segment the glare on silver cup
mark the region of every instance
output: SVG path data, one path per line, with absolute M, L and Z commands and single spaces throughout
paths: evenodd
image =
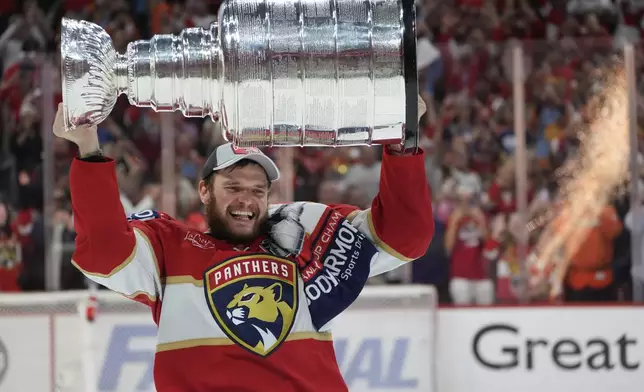
M 108 34 L 96 24 L 63 18 L 61 40 L 64 117 L 68 131 L 85 123 L 98 124 L 108 116 L 120 94 L 126 94 L 131 104 L 161 112 L 180 110 L 187 117 L 210 117 L 220 119 L 226 138 L 239 146 L 335 146 L 366 145 L 404 142 L 407 147 L 416 147 L 418 141 L 415 12 L 413 0 L 227 0 L 220 8 L 217 22 L 206 28 L 188 28 L 176 35 L 163 34 L 129 43 L 125 54 L 116 53 Z

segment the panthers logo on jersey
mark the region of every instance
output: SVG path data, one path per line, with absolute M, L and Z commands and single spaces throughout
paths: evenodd
M 297 270 L 294 262 L 281 258 L 264 254 L 247 254 L 225 261 L 208 269 L 204 274 L 204 288 L 209 307 L 214 318 L 226 335 L 237 344 L 254 353 L 264 357 L 274 352 L 290 333 L 296 315 L 298 302 Z

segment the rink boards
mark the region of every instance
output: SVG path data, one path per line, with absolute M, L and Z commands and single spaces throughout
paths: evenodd
M 85 386 L 85 377 L 95 380 L 96 391 L 146 391 L 154 391 L 152 369 L 156 340 L 156 329 L 148 312 L 103 312 L 90 327 L 77 314 L 69 313 L 10 315 L 1 313 L 2 301 L 0 297 L 0 392 L 19 391 L 88 391 L 90 387 Z M 434 291 L 430 288 L 406 288 L 407 293 L 404 297 L 382 293 L 379 288 L 367 290 L 365 296 L 334 322 L 334 341 L 338 362 L 351 391 L 361 392 L 378 391 L 434 391 L 432 374 L 434 309 Z M 92 361 L 96 363 L 92 369 L 84 365 Z M 3 356 L 6 364 L 2 365 Z
M 624 392 L 641 391 L 644 378 L 644 307 L 632 306 L 448 308 L 438 310 L 429 304 L 422 306 L 411 300 L 395 301 L 379 298 L 363 306 L 359 303 L 338 320 L 334 335 L 338 360 L 351 391 L 475 392 L 566 392 L 579 389 L 589 392 L 619 391 Z M 64 313 L 11 315 L 0 313 L 0 391 L 54 391 L 56 383 L 61 391 L 85 391 L 83 375 L 96 380 L 97 391 L 154 391 L 151 374 L 155 343 L 155 329 L 148 315 L 140 312 L 108 312 L 102 314 L 89 331 L 77 315 Z M 400 288 L 399 299 L 415 297 L 413 292 Z M 95 370 L 84 368 L 82 363 L 96 360 Z M 85 336 L 92 337 L 93 346 L 88 346 Z

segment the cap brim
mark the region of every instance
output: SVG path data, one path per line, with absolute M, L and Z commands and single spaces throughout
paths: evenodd
M 229 160 L 223 164 L 213 168 L 213 172 L 215 172 L 227 168 L 244 159 L 252 161 L 260 165 L 265 171 L 267 175 L 270 182 L 273 182 L 279 179 L 280 175 L 279 170 L 273 161 L 267 156 L 263 154 L 259 153 L 247 153 L 249 154 L 238 155 L 234 158 Z

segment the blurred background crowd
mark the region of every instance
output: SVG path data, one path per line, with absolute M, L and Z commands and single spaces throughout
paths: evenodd
M 566 159 L 576 154 L 579 143 L 576 130 L 590 119 L 587 102 L 598 86 L 597 70 L 621 52 L 624 42 L 637 42 L 636 67 L 641 76 L 644 58 L 639 42 L 644 20 L 644 0 L 419 0 L 418 7 L 418 62 L 421 92 L 429 110 L 421 121 L 428 179 L 433 191 L 436 233 L 426 256 L 405 268 L 374 278 L 372 284 L 426 283 L 437 286 L 441 302 L 463 305 L 517 302 L 524 282 L 521 265 L 541 231 L 532 229 L 527 253 L 517 251 L 518 234 L 514 113 L 512 94 L 512 46 L 519 41 L 523 48 L 525 71 L 525 115 L 527 149 L 529 219 L 540 217 L 551 208 L 557 192 L 556 171 Z M 59 65 L 59 32 L 61 16 L 92 21 L 106 29 L 121 53 L 130 41 L 161 33 L 177 33 L 186 27 L 207 26 L 215 20 L 220 0 L 61 0 L 57 1 L 7 0 L 0 3 L 0 276 L 0 292 L 45 290 L 45 252 L 54 252 L 62 259 L 59 286 L 63 289 L 84 288 L 85 280 L 70 264 L 74 235 L 68 186 L 68 168 L 77 151 L 65 141 L 44 136 L 41 121 L 44 106 L 61 102 L 59 71 L 42 76 L 42 58 Z M 631 300 L 630 230 L 640 230 L 632 221 L 627 197 L 608 205 L 598 221 L 579 223 L 589 225 L 585 241 L 568 265 L 563 299 L 595 301 Z M 105 153 L 117 161 L 123 204 L 127 213 L 161 207 L 162 187 L 160 114 L 130 106 L 122 96 L 108 119 L 98 129 Z M 378 190 L 381 150 L 375 148 L 293 149 L 293 199 L 335 203 L 347 203 L 367 208 Z M 163 118 L 174 126 L 176 177 L 174 215 L 194 228 L 206 229 L 196 188 L 199 170 L 213 147 L 222 141 L 220 129 L 209 119 L 187 119 L 178 113 Z M 45 236 L 43 191 L 50 183 L 55 203 L 51 236 Z M 43 168 L 43 152 L 46 146 L 52 149 L 53 168 Z M 53 92 L 53 102 L 43 101 L 43 80 Z M 537 292 L 532 300 L 548 300 Z

